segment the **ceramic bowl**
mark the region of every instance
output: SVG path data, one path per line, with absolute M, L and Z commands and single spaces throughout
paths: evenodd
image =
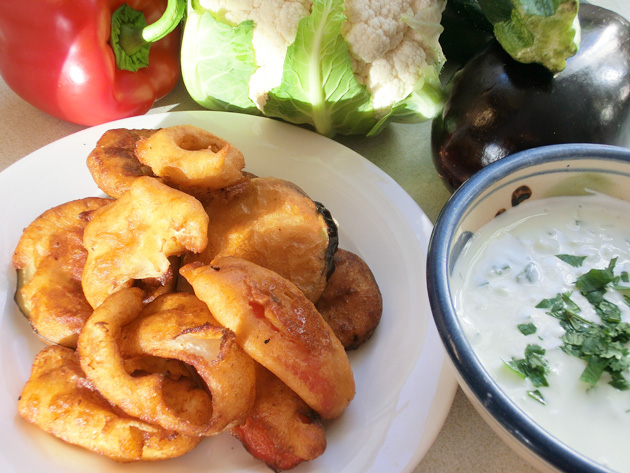
M 541 471 L 560 471 L 605 472 L 609 470 L 567 446 L 544 430 L 517 406 L 501 389 L 479 360 L 464 332 L 451 298 L 449 278 L 454 264 L 464 244 L 479 228 L 503 211 L 525 200 L 564 195 L 581 195 L 593 191 L 630 201 L 630 149 L 601 145 L 571 144 L 547 146 L 516 153 L 485 167 L 467 181 L 451 196 L 438 217 L 430 242 L 427 265 L 427 284 L 432 311 L 440 336 L 453 365 L 460 385 L 477 410 L 499 436 L 527 461 Z

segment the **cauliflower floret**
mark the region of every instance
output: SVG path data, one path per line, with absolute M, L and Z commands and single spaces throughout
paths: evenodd
M 202 5 L 206 8 L 222 16 L 231 23 L 235 25 L 247 20 L 253 20 L 255 24 L 252 41 L 256 57 L 256 62 L 259 67 L 250 79 L 249 96 L 259 109 L 262 109 L 267 99 L 267 92 L 281 84 L 284 59 L 289 45 L 295 40 L 299 21 L 311 12 L 312 0 L 203 0 Z
M 440 25 L 441 15 L 446 3 L 442 0 L 391 0 L 387 2 L 371 0 L 346 0 L 346 11 L 347 19 L 342 32 L 348 44 L 353 60 L 354 71 L 358 81 L 366 86 L 373 97 L 373 105 L 378 117 L 386 114 L 394 103 L 409 95 L 422 75 L 425 68 L 442 60 L 442 52 L 436 48 L 438 37 L 442 30 Z

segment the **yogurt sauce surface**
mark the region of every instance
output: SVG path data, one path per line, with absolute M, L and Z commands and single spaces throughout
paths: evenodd
M 554 436 L 583 454 L 616 471 L 630 472 L 630 390 L 619 390 L 609 385 L 610 375 L 606 372 L 594 386 L 579 380 L 587 362 L 561 351 L 564 330 L 558 319 L 547 314 L 549 309 L 535 308 L 542 300 L 552 298 L 560 293 L 571 292 L 571 300 L 581 307 L 580 317 L 601 324 L 601 319 L 587 299 L 575 288 L 576 279 L 592 268 L 603 269 L 616 257 L 615 274 L 630 270 L 630 203 L 597 194 L 577 197 L 556 197 L 525 202 L 500 214 L 471 237 L 456 262 L 450 281 L 456 309 L 468 338 L 477 356 L 499 385 L 517 405 Z M 529 378 L 522 379 L 504 363 L 514 359 L 523 359 L 526 347 L 535 343 L 546 350 L 544 357 L 548 364 L 547 387 L 536 387 Z M 630 323 L 630 308 L 619 291 L 606 292 L 605 298 L 620 308 L 622 321 Z M 581 266 L 575 267 L 559 259 L 556 255 L 586 256 Z M 536 332 L 525 336 L 518 328 L 518 324 L 534 324 Z M 528 394 L 537 391 L 543 396 L 544 404 Z M 630 372 L 624 372 L 625 377 L 630 379 Z

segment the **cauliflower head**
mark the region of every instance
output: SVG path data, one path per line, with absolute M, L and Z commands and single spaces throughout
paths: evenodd
M 442 106 L 442 90 L 438 76 L 445 60 L 438 42 L 442 29 L 440 22 L 447 0 L 198 0 L 190 2 L 182 48 L 182 73 L 185 84 L 193 99 L 208 109 L 234 111 L 276 117 L 292 123 L 309 125 L 321 134 L 377 134 L 390 121 L 417 122 L 432 118 Z

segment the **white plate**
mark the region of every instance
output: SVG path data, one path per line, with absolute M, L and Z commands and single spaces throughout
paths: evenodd
M 207 129 L 231 141 L 245 153 L 247 171 L 291 180 L 303 188 L 312 198 L 325 204 L 340 224 L 340 246 L 363 256 L 376 276 L 384 298 L 384 317 L 371 341 L 350 355 L 356 380 L 357 396 L 342 416 L 326 425 L 328 446 L 323 455 L 292 470 L 296 472 L 375 473 L 410 472 L 422 458 L 437 435 L 450 408 L 457 384 L 448 365 L 431 316 L 425 284 L 425 256 L 432 224 L 406 192 L 379 168 L 344 146 L 306 130 L 269 119 L 227 113 L 202 111 L 146 115 L 87 129 L 53 143 L 20 160 L 0 174 L 0 381 L 0 472 L 18 471 L 75 472 L 252 471 L 269 472 L 268 468 L 247 454 L 239 443 L 227 433 L 204 441 L 192 452 L 180 458 L 159 463 L 122 465 L 66 444 L 29 425 L 17 415 L 16 404 L 36 353 L 43 347 L 13 302 L 16 281 L 10 258 L 23 228 L 48 208 L 81 197 L 102 194 L 92 180 L 84 161 L 100 136 L 109 128 L 153 128 L 190 123 Z

